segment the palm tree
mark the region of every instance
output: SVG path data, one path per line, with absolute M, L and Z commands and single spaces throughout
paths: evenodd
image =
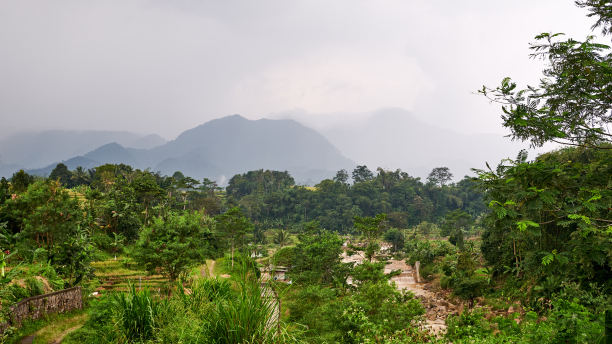
M 279 245 L 280 247 L 281 248 L 289 244 L 290 242 L 289 232 L 283 229 L 278 229 L 274 238 L 274 243 Z

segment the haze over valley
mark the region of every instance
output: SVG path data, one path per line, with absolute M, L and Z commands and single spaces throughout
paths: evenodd
M 24 133 L 12 136 L 0 142 L 0 173 L 7 178 L 20 169 L 46 177 L 58 163 L 62 162 L 72 169 L 79 167 L 90 169 L 106 163 L 117 164 L 121 163 L 170 175 L 177 170 L 199 179 L 206 178 L 217 181 L 223 186 L 232 175 L 257 169 L 288 170 L 300 184 L 313 185 L 326 178 L 332 178 L 339 169 L 351 170 L 357 165 L 366 165 L 373 169 L 380 167 L 394 170 L 399 168 L 413 176 L 425 178 L 433 168 L 441 166 L 449 167 L 457 180 L 466 175 L 472 175 L 471 168 L 484 168 L 483 160 L 494 164 L 504 158 L 513 157 L 524 145 L 512 143 L 496 134 L 461 134 L 421 122 L 409 112 L 401 109 L 385 109 L 352 117 L 358 119 L 348 122 L 339 119 L 319 128 L 320 133 L 301 124 L 308 123 L 308 116 L 285 114 L 281 116 L 295 119 L 263 119 L 255 121 L 236 115 L 216 119 L 181 133 L 176 139 L 168 141 L 155 134 L 142 135 L 126 132 L 98 131 L 49 131 Z

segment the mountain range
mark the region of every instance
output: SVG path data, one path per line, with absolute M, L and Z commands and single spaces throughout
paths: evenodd
M 378 167 L 392 170 L 399 168 L 414 176 L 426 177 L 433 167 L 448 166 L 457 180 L 471 173 L 470 168 L 484 168 L 486 162 L 493 166 L 502 159 L 515 156 L 525 145 L 512 141 L 498 134 L 462 134 L 422 122 L 406 110 L 390 108 L 357 115 L 328 115 L 322 119 L 310 114 L 282 114 L 279 119 L 249 120 L 237 114 L 213 120 L 183 132 L 175 140 L 167 141 L 156 135 L 140 135 L 127 132 L 97 131 L 49 131 L 16 135 L 0 141 L 0 175 L 9 176 L 18 169 L 24 168 L 37 175 L 48 175 L 58 162 L 63 162 L 71 169 L 78 167 L 91 168 L 106 163 L 124 163 L 142 169 L 148 168 L 169 175 L 178 170 L 197 179 L 207 177 L 224 185 L 233 174 L 259 169 L 288 170 L 298 183 L 311 184 L 333 176 L 337 170 L 344 168 L 350 171 L 357 164 L 367 164 L 373 171 Z
M 163 138 L 155 134 L 147 135 L 137 134 L 125 131 L 99 131 L 89 130 L 81 131 L 59 130 L 47 130 L 49 131 L 23 133 L 15 134 L 0 140 L 0 162 L 8 163 L 27 169 L 36 168 L 84 154 L 105 144 L 115 142 L 127 147 L 145 149 L 161 145 L 167 142 Z
M 448 166 L 458 181 L 465 175 L 473 175 L 472 168 L 485 168 L 485 161 L 494 166 L 504 158 L 514 158 L 520 150 L 529 147 L 524 143 L 513 141 L 501 134 L 483 133 L 465 134 L 442 128 L 422 121 L 408 111 L 400 108 L 387 108 L 365 113 L 350 113 L 318 115 L 298 112 L 277 114 L 277 118 L 290 118 L 313 127 L 323 135 L 344 154 L 360 165 L 365 164 L 373 170 L 379 167 L 394 170 L 399 168 L 413 176 L 425 178 L 434 167 Z M 532 155 L 541 151 L 531 151 Z
M 321 134 L 292 120 L 250 120 L 238 115 L 234 115 L 213 120 L 182 133 L 174 140 L 149 148 L 137 148 L 127 147 L 116 142 L 107 143 L 84 154 L 61 160 L 71 169 L 78 167 L 91 168 L 106 163 L 124 163 L 140 169 L 148 168 L 169 175 L 176 171 L 180 171 L 189 176 L 200 179 L 205 177 L 215 180 L 222 184 L 235 174 L 257 169 L 287 170 L 300 183 L 311 184 L 332 176 L 341 168 L 351 169 L 355 164 L 345 157 Z M 30 173 L 47 176 L 59 161 L 55 161 L 43 168 L 30 169 Z

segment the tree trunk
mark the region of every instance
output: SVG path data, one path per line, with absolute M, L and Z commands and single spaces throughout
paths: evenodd
M 516 241 L 517 240 L 513 239 L 513 253 L 515 257 L 516 271 L 517 269 L 516 276 L 517 277 L 519 277 L 519 271 L 520 273 L 519 266 L 519 261 L 518 256 L 516 250 Z

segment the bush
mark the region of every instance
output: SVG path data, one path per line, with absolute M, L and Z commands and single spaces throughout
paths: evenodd
M 65 282 L 62 278 L 60 278 L 54 268 L 50 264 L 46 263 L 42 263 L 35 265 L 33 265 L 30 272 L 34 275 L 41 276 L 45 278 L 53 290 L 59 290 L 64 288 Z
M 44 286 L 41 281 L 33 277 L 28 277 L 24 280 L 20 280 L 7 286 L 0 289 L 0 299 L 5 300 L 10 304 L 16 303 L 24 299 L 34 296 L 40 295 L 45 293 Z
M 295 247 L 284 247 L 280 249 L 274 254 L 272 261 L 273 263 L 279 266 L 290 266 L 294 258 L 295 254 Z
M 453 288 L 453 293 L 458 296 L 465 299 L 472 300 L 477 297 L 482 295 L 485 289 L 488 285 L 487 280 L 481 277 L 477 276 L 468 276 L 461 274 L 454 274 L 450 280 L 450 284 Z
M 545 344 L 568 343 L 604 343 L 605 338 L 604 321 L 604 312 L 594 313 L 574 300 L 558 299 L 553 303 L 553 309 L 542 317 L 532 311 L 526 313 L 520 324 L 515 323 L 514 316 L 506 317 L 494 317 L 491 321 L 487 321 L 483 316 L 482 310 L 476 310 L 447 318 L 447 330 L 446 339 L 455 343 L 516 343 L 525 344 L 532 343 Z
M 41 295 L 45 293 L 44 287 L 43 283 L 39 280 L 33 277 L 27 277 L 25 281 L 29 293 L 29 297 L 34 296 Z
M 454 342 L 457 340 L 467 338 L 482 338 L 487 336 L 492 333 L 491 326 L 485 318 L 483 312 L 480 310 L 475 310 L 471 311 L 466 311 L 456 316 L 449 316 L 446 321 L 447 329 L 446 338 L 450 341 Z
M 422 266 L 433 263 L 436 258 L 445 256 L 456 252 L 456 248 L 447 241 L 439 240 L 416 239 L 406 242 L 405 249 L 408 255 L 408 260 L 410 264 L 413 264 L 419 260 Z

